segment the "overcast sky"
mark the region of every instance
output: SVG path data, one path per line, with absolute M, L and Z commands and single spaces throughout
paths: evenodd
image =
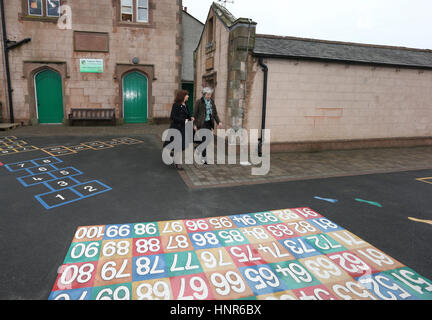
M 432 49 L 432 0 L 278 0 L 234 0 L 233 4 L 227 3 L 226 8 L 237 18 L 241 17 L 253 19 L 257 24 L 257 33 L 310 38 L 374 44 L 401 46 L 426 49 Z M 188 7 L 188 12 L 202 22 L 205 22 L 212 0 L 183 0 L 183 6 Z

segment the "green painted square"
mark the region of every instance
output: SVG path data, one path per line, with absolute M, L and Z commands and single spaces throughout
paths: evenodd
M 322 283 L 314 277 L 313 274 L 308 271 L 306 267 L 296 260 L 286 261 L 276 263 L 272 263 L 268 264 L 274 271 L 277 277 L 287 286 L 287 290 L 291 290 L 296 289 L 303 288 L 311 286 L 319 285 Z
M 135 238 L 156 237 L 158 237 L 160 234 L 157 222 L 148 222 L 146 223 L 136 223 L 132 224 L 132 237 Z
M 121 284 L 110 285 L 108 286 L 94 287 L 92 290 L 92 296 L 91 300 L 132 300 L 132 283 L 123 283 Z
M 250 213 L 249 215 L 253 217 L 260 225 L 265 225 L 274 224 L 283 223 L 281 220 L 276 217 L 273 213 L 265 211 L 265 212 Z
M 72 243 L 69 249 L 63 264 L 97 261 L 99 258 L 102 241 L 91 241 L 89 242 L 76 242 Z
M 247 297 L 244 297 L 236 299 L 234 300 L 257 300 L 256 296 L 251 296 Z
M 165 254 L 165 258 L 166 266 L 170 266 L 168 271 L 169 277 L 173 277 L 193 274 L 200 273 L 204 272 L 195 251 L 187 251 L 181 252 L 169 253 Z
M 241 229 L 231 229 L 227 230 L 223 230 L 215 231 L 216 234 L 219 240 L 222 244 L 224 246 L 236 246 L 245 244 L 249 244 L 249 240 L 246 237 L 240 230 Z
M 381 272 L 387 275 L 400 285 L 401 287 L 420 299 L 425 300 L 432 300 L 432 281 L 422 276 L 413 270 L 407 267 Z
M 344 251 L 348 250 L 348 249 L 332 238 L 325 234 L 315 234 L 317 235 L 313 235 L 301 237 L 304 239 L 312 246 L 316 249 L 324 254 L 328 254 L 338 252 Z

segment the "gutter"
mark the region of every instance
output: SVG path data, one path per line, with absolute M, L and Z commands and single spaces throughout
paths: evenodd
M 13 91 L 11 83 L 10 69 L 9 60 L 9 51 L 22 45 L 23 44 L 31 41 L 31 38 L 26 38 L 18 42 L 8 40 L 7 37 L 6 20 L 5 15 L 4 4 L 4 0 L 0 0 L 0 8 L 2 19 L 2 35 L 4 47 L 5 69 L 6 74 L 7 86 L 8 95 L 10 123 L 14 123 L 13 100 L 13 94 L 12 96 Z
M 398 68 L 421 69 L 432 69 L 432 65 L 405 64 L 386 63 L 382 62 L 364 61 L 358 60 L 338 59 L 332 58 L 316 57 L 296 55 L 290 55 L 269 53 L 253 52 L 253 56 L 261 57 L 279 59 L 285 59 L 300 60 L 320 62 L 327 63 L 341 63 L 354 65 L 367 66 L 387 67 L 392 68 Z
M 264 137 L 263 132 L 265 130 L 266 116 L 267 93 L 267 88 L 268 70 L 268 66 L 263 63 L 263 57 L 259 57 L 258 62 L 261 67 L 264 74 L 263 83 L 263 90 L 262 111 L 261 132 L 261 136 L 259 140 L 258 147 L 258 154 L 261 158 L 262 154 L 262 146 Z

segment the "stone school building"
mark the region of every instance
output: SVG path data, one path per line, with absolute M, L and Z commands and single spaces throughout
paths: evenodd
M 271 129 L 271 151 L 307 150 L 385 146 L 432 145 L 432 51 L 407 48 L 256 34 L 256 22 L 246 18 L 235 18 L 225 7 L 212 3 L 199 44 L 195 52 L 195 87 L 197 91 L 206 84 L 215 87 L 215 102 L 224 123 L 233 128 L 260 129 Z
M 14 121 L 20 123 L 63 123 L 72 108 L 115 108 L 116 118 L 125 123 L 145 123 L 150 119 L 169 118 L 175 90 L 181 88 L 182 78 L 182 0 L 14 0 L 4 2 L 5 20 L 8 42 L 12 47 L 8 52 L 11 83 Z M 3 119 L 8 122 L 10 118 L 5 64 L 4 45 L 0 51 L 0 99 Z

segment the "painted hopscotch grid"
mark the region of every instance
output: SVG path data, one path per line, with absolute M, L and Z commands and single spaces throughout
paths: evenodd
M 94 196 L 112 190 L 112 188 L 97 180 L 93 180 L 85 182 L 81 182 L 76 179 L 77 176 L 83 175 L 83 172 L 73 167 L 66 167 L 60 168 L 55 166 L 64 162 L 55 156 L 36 159 L 13 163 L 3 165 L 10 173 L 19 173 L 24 174 L 16 179 L 25 187 L 31 187 L 37 185 L 44 185 L 49 191 L 45 193 L 36 195 L 35 198 L 47 210 L 51 209 Z
M 39 148 L 35 146 L 29 146 L 27 142 L 23 140 L 19 140 L 17 137 L 13 136 L 7 136 L 5 137 L 1 137 L 0 140 L 0 156 L 19 153 L 24 152 L 39 150 Z
M 343 228 L 309 208 L 296 208 L 209 218 L 108 225 L 82 226 L 77 229 L 71 245 L 60 268 L 49 299 L 116 300 L 156 299 L 177 300 L 189 299 L 204 300 L 261 299 L 303 300 L 312 299 L 432 299 L 432 282 Z
M 98 141 L 84 142 L 80 144 L 71 146 L 58 146 L 41 148 L 42 151 L 52 156 L 59 156 L 73 154 L 86 150 L 100 150 L 112 148 L 118 145 L 129 145 L 134 144 L 143 143 L 143 141 L 137 139 L 126 137 L 121 138 L 117 138 L 106 141 Z

